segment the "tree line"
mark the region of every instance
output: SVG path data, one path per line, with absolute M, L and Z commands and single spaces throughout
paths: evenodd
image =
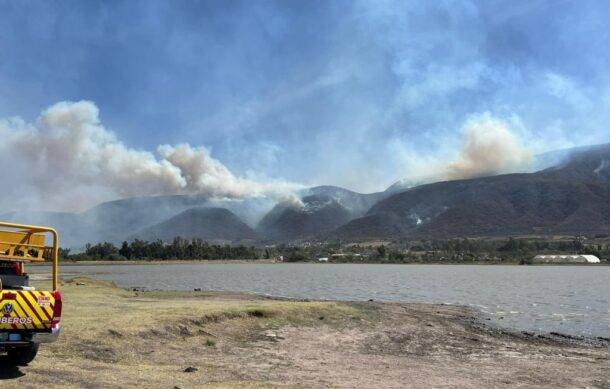
M 152 241 L 135 240 L 131 242 L 124 242 L 118 247 L 108 242 L 86 245 L 84 253 L 71 254 L 69 249 L 60 249 L 60 257 L 64 259 L 78 260 L 181 260 L 278 259 L 288 262 L 316 261 L 319 257 L 329 257 L 334 262 L 385 263 L 422 263 L 445 262 L 455 263 L 484 261 L 489 262 L 513 262 L 528 263 L 536 254 L 592 254 L 604 259 L 610 258 L 610 245 L 585 244 L 579 239 L 557 241 L 508 238 L 491 240 L 479 239 L 424 240 L 407 243 L 396 242 L 391 244 L 378 246 L 364 245 L 347 245 L 336 242 L 312 244 L 308 245 L 282 244 L 264 247 L 223 245 L 209 243 L 201 239 L 190 240 L 177 237 L 170 244 L 160 240 Z
M 87 244 L 83 253 L 71 254 L 64 249 L 60 257 L 73 260 L 170 260 L 187 260 L 202 259 L 207 260 L 230 259 L 259 259 L 262 252 L 254 247 L 211 244 L 201 239 L 195 239 L 189 240 L 177 237 L 168 245 L 160 240 L 151 241 L 135 240 L 131 242 L 124 241 L 119 248 L 109 241 L 93 245 Z

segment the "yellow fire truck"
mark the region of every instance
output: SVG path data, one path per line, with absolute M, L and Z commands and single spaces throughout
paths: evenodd
M 62 306 L 62 299 L 58 287 L 58 234 L 54 229 L 47 227 L 24 225 L 0 222 L 0 353 L 7 354 L 0 359 L 6 365 L 26 365 L 35 358 L 40 344 L 56 341 L 59 335 Z M 29 276 L 25 270 L 25 262 L 43 262 L 52 260 L 52 291 L 38 291 L 29 284 Z M 51 237 L 52 245 L 46 245 L 47 237 Z

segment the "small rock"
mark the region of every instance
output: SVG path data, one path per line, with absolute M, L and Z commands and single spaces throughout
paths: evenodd
M 431 323 L 426 323 L 426 326 L 429 327 L 433 327 L 433 324 Z
M 203 290 L 200 288 L 194 288 L 194 291 L 196 292 L 200 292 Z
M 262 334 L 270 340 L 274 340 L 275 341 L 280 340 L 285 338 L 283 337 L 278 335 L 272 331 L 270 330 L 268 330 L 264 332 Z
M 184 369 L 184 372 L 188 373 L 197 372 L 198 370 L 198 368 L 192 367 L 186 367 L 188 368 Z
M 87 285 L 83 282 L 77 282 L 76 285 L 81 286 Z
M 370 299 L 367 301 L 372 302 L 374 301 L 374 299 Z
M 321 316 L 317 319 L 322 320 L 326 319 L 325 318 L 324 316 Z
M 132 291 L 137 292 L 144 292 L 146 291 L 146 287 L 134 287 L 133 286 Z

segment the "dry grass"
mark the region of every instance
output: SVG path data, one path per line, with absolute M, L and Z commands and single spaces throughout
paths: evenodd
M 38 387 L 45 385 L 68 387 L 198 387 L 202 385 L 222 387 L 259 387 L 260 383 L 249 379 L 248 375 L 238 369 L 227 369 L 221 364 L 225 354 L 252 347 L 253 342 L 274 339 L 263 332 L 287 326 L 314 326 L 323 319 L 324 323 L 358 321 L 365 313 L 348 305 L 331 302 L 306 302 L 284 301 L 232 293 L 186 292 L 132 292 L 117 288 L 110 283 L 88 279 L 76 279 L 60 285 L 64 301 L 61 338 L 58 343 L 42 345 L 37 359 L 29 366 L 17 371 L 3 371 L 4 378 L 26 374 L 2 382 L 3 387 Z M 199 370 L 193 373 L 183 373 L 184 368 L 194 366 Z M 37 286 L 42 289 L 50 287 L 44 282 L 39 282 Z

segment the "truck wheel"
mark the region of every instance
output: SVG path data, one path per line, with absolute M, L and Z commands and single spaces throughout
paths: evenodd
M 27 347 L 23 347 L 12 349 L 7 351 L 7 358 L 8 364 L 15 366 L 24 366 L 31 362 L 36 356 L 38 351 L 39 345 L 34 343 Z

